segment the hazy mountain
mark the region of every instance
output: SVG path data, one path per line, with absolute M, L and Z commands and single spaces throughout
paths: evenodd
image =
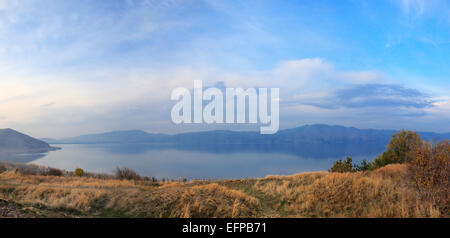
M 169 138 L 169 135 L 159 134 L 152 134 L 139 130 L 132 130 L 128 131 L 116 131 L 98 134 L 91 134 L 57 140 L 53 139 L 42 139 L 49 143 L 62 143 L 85 144 L 108 143 L 141 143 L 162 142 L 165 138 Z
M 0 154 L 19 153 L 40 153 L 47 152 L 52 150 L 59 149 L 56 147 L 52 147 L 47 143 L 41 140 L 39 140 L 9 128 L 7 129 L 0 129 Z
M 353 127 L 335 126 L 317 124 L 315 125 L 308 125 L 290 129 L 282 130 L 275 134 L 271 135 L 262 135 L 258 132 L 241 132 L 220 130 L 201 132 L 184 133 L 175 135 L 157 134 L 148 133 L 140 130 L 122 131 L 116 131 L 99 134 L 93 134 L 56 140 L 52 139 L 43 139 L 49 143 L 75 143 L 86 144 L 95 143 L 99 144 L 114 143 L 159 143 L 182 144 L 260 144 L 268 145 L 275 144 L 302 144 L 306 143 L 313 144 L 318 144 L 331 143 L 339 145 L 350 144 L 370 144 L 371 146 L 384 147 L 396 131 L 391 130 L 358 129 Z M 419 132 L 423 139 L 436 141 L 437 140 L 450 139 L 450 133 L 442 134 L 427 132 Z

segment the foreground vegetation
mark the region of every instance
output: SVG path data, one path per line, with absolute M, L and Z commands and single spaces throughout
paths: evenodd
M 207 181 L 169 182 L 155 182 L 142 180 L 126 180 L 71 176 L 67 177 L 60 176 L 24 175 L 16 171 L 5 171 L 0 174 L 0 217 L 206 217 L 435 217 L 450 216 L 443 213 L 431 202 L 422 201 L 419 194 L 405 178 L 408 172 L 407 165 L 394 164 L 372 171 L 345 173 L 333 173 L 325 172 L 305 173 L 289 176 L 270 176 L 259 179 L 246 179 Z
M 450 217 L 449 203 L 450 173 L 450 146 L 448 142 L 430 144 L 421 141 L 417 134 L 403 131 L 395 135 L 387 147 L 387 151 L 371 162 L 364 162 L 360 165 L 353 165 L 351 158 L 337 161 L 328 172 L 303 173 L 289 176 L 269 176 L 265 178 L 254 178 L 227 180 L 206 181 L 181 179 L 177 181 L 158 180 L 154 178 L 142 177 L 129 168 L 117 168 L 114 174 L 100 174 L 88 173 L 79 168 L 71 172 L 32 165 L 0 163 L 0 217 L 201 217 Z
M 450 214 L 450 141 L 438 142 L 430 142 L 422 141 L 419 135 L 415 132 L 402 130 L 394 135 L 386 147 L 386 151 L 376 158 L 371 163 L 363 160 L 361 164 L 352 164 L 352 158 L 348 157 L 345 161 L 339 160 L 335 162 L 329 171 L 342 173 L 343 172 L 371 171 L 382 168 L 387 165 L 399 163 L 404 164 L 407 169 L 405 176 L 405 184 L 412 184 L 422 203 L 430 203 L 443 214 Z

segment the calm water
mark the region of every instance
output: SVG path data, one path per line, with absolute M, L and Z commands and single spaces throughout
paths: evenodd
M 82 145 L 78 144 L 77 145 L 57 145 L 63 149 L 44 154 L 20 155 L 13 159 L 7 159 L 20 162 L 24 162 L 70 170 L 79 167 L 91 172 L 99 172 L 112 173 L 116 167 L 121 166 L 132 168 L 142 175 L 160 178 L 227 178 L 262 177 L 273 174 L 285 175 L 308 171 L 327 170 L 337 158 L 334 152 L 329 148 L 333 155 L 328 158 L 318 158 L 329 155 L 313 153 L 310 157 L 290 151 L 285 148 L 277 149 L 264 146 L 256 148 L 251 146 L 239 145 L 219 145 L 204 147 L 184 147 L 164 145 Z M 355 160 L 372 157 L 358 155 Z M 283 150 L 287 152 L 279 152 Z

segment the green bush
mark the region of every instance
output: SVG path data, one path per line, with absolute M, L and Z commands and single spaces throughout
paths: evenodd
M 344 161 L 341 159 L 337 160 L 339 161 L 334 162 L 333 166 L 329 169 L 329 172 L 337 172 L 342 173 L 349 172 L 366 171 L 370 169 L 371 167 L 371 163 L 368 163 L 365 159 L 363 160 L 362 161 L 360 165 L 352 163 L 352 159 L 351 157 L 347 157 Z
M 342 173 L 347 172 L 353 172 L 354 170 L 351 157 L 347 157 L 344 161 L 341 159 L 337 160 L 339 161 L 334 162 L 333 166 L 329 169 L 329 172 L 338 172 Z
M 396 163 L 395 161 L 396 161 L 391 151 L 385 151 L 380 155 L 375 158 L 371 163 L 370 168 L 372 170 L 386 166 L 386 165 Z
M 73 176 L 83 177 L 85 173 L 83 169 L 79 168 L 77 168 L 75 169 L 73 174 L 75 175 Z
M 357 171 L 365 171 L 370 170 L 371 166 L 371 163 L 367 162 L 368 161 L 364 159 L 364 161 L 363 159 L 360 165 L 355 164 L 354 166 L 354 170 Z

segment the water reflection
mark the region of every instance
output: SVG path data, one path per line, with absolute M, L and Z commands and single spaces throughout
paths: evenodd
M 356 143 L 350 144 L 342 142 L 344 143 L 313 143 L 291 144 L 108 144 L 84 145 L 101 149 L 106 152 L 117 154 L 142 154 L 152 150 L 161 151 L 170 149 L 181 150 L 179 151 L 205 152 L 217 154 L 229 154 L 243 152 L 268 153 L 280 153 L 292 155 L 300 157 L 315 159 L 323 159 L 336 158 L 348 156 L 355 157 L 359 157 L 369 155 L 375 155 L 380 153 L 384 150 L 384 146 L 365 143 Z
M 272 174 L 292 174 L 307 171 L 327 170 L 336 159 L 351 155 L 356 161 L 366 158 L 371 158 L 379 152 L 362 145 L 357 146 L 313 144 L 304 144 L 296 146 L 288 145 L 271 146 L 267 145 L 229 145 L 184 145 L 162 144 L 76 144 L 59 145 L 63 150 L 53 151 L 35 158 L 31 163 L 71 170 L 77 167 L 93 172 L 100 172 L 111 173 L 117 166 L 124 166 L 132 168 L 142 175 L 163 178 L 227 178 L 262 177 Z
M 47 154 L 48 153 L 43 153 L 25 154 L 18 154 L 0 153 L 0 160 L 3 161 L 15 162 L 22 163 L 27 163 L 32 161 L 37 160 L 46 156 Z

